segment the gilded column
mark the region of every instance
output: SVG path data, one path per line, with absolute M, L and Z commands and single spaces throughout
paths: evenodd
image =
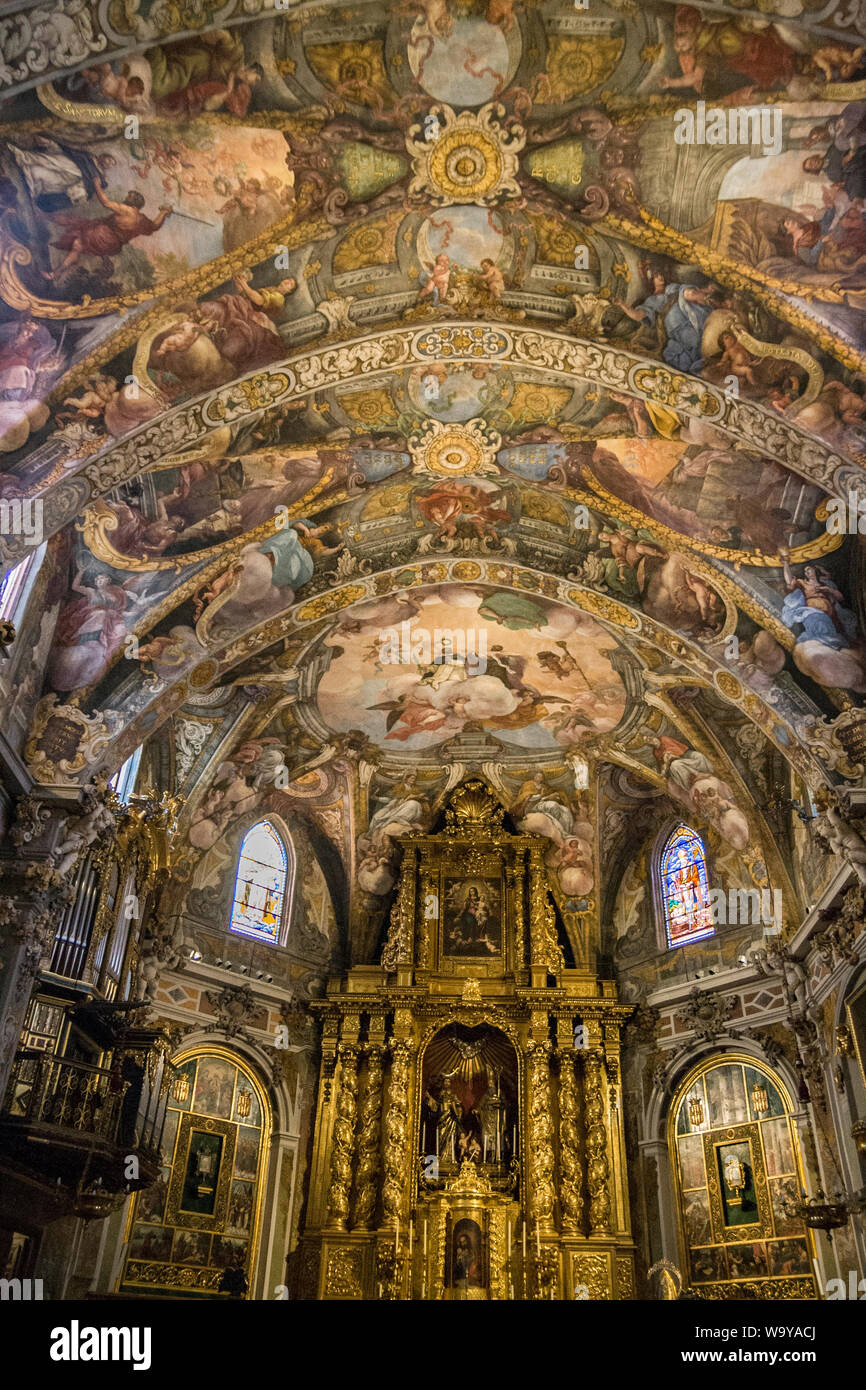
M 533 1216 L 542 1230 L 551 1230 L 555 1198 L 554 1183 L 554 1155 L 553 1148 L 554 1128 L 551 1116 L 551 1092 L 549 1059 L 550 1043 L 536 1041 L 530 1044 L 530 1088 L 528 1149 L 532 1184 Z
M 417 849 L 410 847 L 405 850 L 401 870 L 401 875 L 396 898 L 391 910 L 389 929 L 386 944 L 383 950 L 381 961 L 386 970 L 400 972 L 401 968 L 408 969 L 411 977 L 411 965 L 413 957 L 416 907 L 415 892 Z
M 585 1104 L 587 1165 L 588 1186 L 590 1197 L 590 1234 L 607 1233 L 611 1228 L 610 1198 L 608 1181 L 609 1175 L 609 1162 L 602 1079 L 602 1054 L 592 1049 L 586 1056 Z
M 355 1046 L 341 1044 L 339 1054 L 341 1066 L 340 1086 L 337 1101 L 337 1112 L 332 1135 L 331 1180 L 328 1202 L 328 1225 L 334 1229 L 345 1230 L 349 1213 L 349 1202 L 352 1174 L 352 1162 L 357 1104 L 358 1079 L 357 1074 L 358 1051 Z
M 515 855 L 514 863 L 506 868 L 507 880 L 512 897 L 514 928 L 514 956 L 513 965 L 516 970 L 529 964 L 531 955 L 526 938 L 525 891 L 525 850 L 520 850 Z
M 405 1197 L 410 1183 L 407 1156 L 410 1047 L 407 1041 L 396 1041 L 393 1045 L 392 1065 L 385 1125 L 383 1200 L 383 1224 L 393 1228 L 403 1214 Z
M 555 916 L 549 897 L 544 860 L 544 847 L 534 845 L 530 851 L 530 931 L 531 967 L 546 972 L 555 973 L 562 968 L 562 953 L 557 940 Z M 544 978 L 534 983 L 544 984 Z
M 430 950 L 430 934 L 431 930 L 435 933 L 438 927 L 440 908 L 438 893 L 438 877 L 429 863 L 429 853 L 422 851 L 422 868 L 420 876 L 419 901 L 416 917 L 415 964 L 419 969 L 425 969 L 429 966 Z
M 367 1072 L 359 1119 L 358 1146 L 359 1150 L 353 1223 L 355 1228 L 368 1229 L 372 1226 L 376 1201 L 379 1166 L 382 1099 L 382 1048 L 378 1044 L 368 1047 Z
M 579 1111 L 574 1064 L 574 1052 L 570 1049 L 561 1049 L 560 1056 L 559 1107 L 560 1115 L 559 1135 L 560 1141 L 560 1195 L 562 1226 L 564 1232 L 572 1233 L 581 1231 L 584 1208 L 584 1197 L 579 1150 L 578 1115 Z

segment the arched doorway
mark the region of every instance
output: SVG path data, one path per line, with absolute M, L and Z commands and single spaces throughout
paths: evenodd
M 745 1055 L 727 1054 L 704 1060 L 687 1075 L 675 1095 L 669 1115 L 668 1132 L 684 1279 L 697 1295 L 709 1298 L 763 1298 L 814 1299 L 812 1239 L 793 1210 L 802 1190 L 802 1168 L 790 1097 L 782 1080 L 763 1064 Z
M 162 1147 L 165 1162 L 156 1185 L 137 1194 L 131 1209 L 124 1268 L 119 1287 L 140 1296 L 166 1290 L 211 1296 L 219 1291 L 221 1282 L 239 1284 L 237 1275 L 224 1280 L 225 1270 L 242 1271 L 251 1285 L 259 1233 L 263 1170 L 272 1117 L 265 1091 L 242 1058 L 223 1048 L 211 1046 L 180 1054 L 174 1063 L 176 1070 L 169 1097 Z

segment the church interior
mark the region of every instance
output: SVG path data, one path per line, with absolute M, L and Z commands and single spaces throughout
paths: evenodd
M 824 1301 L 853 1296 L 866 1271 L 866 11 L 846 0 L 112 0 L 9 0 L 0 18 L 0 1271 L 12 1296 L 61 1301 Z

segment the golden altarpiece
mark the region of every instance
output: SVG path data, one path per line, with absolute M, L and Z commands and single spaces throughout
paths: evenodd
M 318 1002 L 323 1043 L 309 1197 L 299 1256 L 299 1297 L 311 1299 L 627 1299 L 634 1296 L 634 1277 L 620 1092 L 620 1030 L 631 1009 L 617 1003 L 615 985 L 584 970 L 565 968 L 546 880 L 544 839 L 507 832 L 502 809 L 484 784 L 472 780 L 453 793 L 441 833 L 402 837 L 402 869 L 381 966 L 355 966 Z

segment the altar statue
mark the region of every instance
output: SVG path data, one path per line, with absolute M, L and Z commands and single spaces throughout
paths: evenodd
M 443 1081 L 438 1103 L 437 1138 L 437 1150 L 440 1161 L 455 1161 L 456 1157 L 455 1146 L 458 1127 L 462 1117 L 462 1106 L 453 1091 L 450 1078 L 446 1076 Z
M 480 1112 L 483 1140 L 483 1161 L 499 1163 L 504 1159 L 503 1144 L 505 1116 L 499 1081 L 499 1074 L 494 1068 L 490 1068 L 488 1088 L 480 1104 Z

